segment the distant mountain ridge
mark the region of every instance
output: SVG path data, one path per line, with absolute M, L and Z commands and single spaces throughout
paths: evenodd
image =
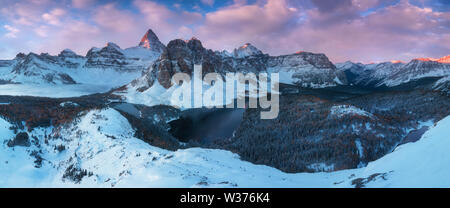
M 126 74 L 125 78 L 111 85 L 112 88 L 128 85 L 124 87 L 129 91 L 143 92 L 151 88 L 156 80 L 164 89 L 169 89 L 171 85 L 170 80 L 171 76 L 178 72 L 192 73 L 194 65 L 202 65 L 204 73 L 215 72 L 222 74 L 229 72 L 257 73 L 262 72 L 279 73 L 281 83 L 308 88 L 323 88 L 344 85 L 353 85 L 367 87 L 393 87 L 427 77 L 444 78 L 450 76 L 450 55 L 438 59 L 430 58 L 417 58 L 408 63 L 395 61 L 373 64 L 364 64 L 347 62 L 334 65 L 326 55 L 300 51 L 293 54 L 277 56 L 271 56 L 262 52 L 249 42 L 231 52 L 225 51 L 215 51 L 205 48 L 200 40 L 193 38 L 189 40 L 175 39 L 164 45 L 150 28 L 143 36 L 137 46 L 129 48 L 122 49 L 116 44 L 109 42 L 102 48 L 91 48 L 84 57 L 68 49 L 63 50 L 59 55 L 53 56 L 46 53 L 38 54 L 33 53 L 27 54 L 19 53 L 14 60 L 0 60 L 0 83 L 68 84 L 91 83 L 101 82 L 108 83 L 111 77 L 122 77 L 121 74 Z M 447 86 L 446 79 L 442 79 L 439 86 Z M 111 76 L 101 76 L 100 70 Z
M 85 56 L 79 55 L 69 49 L 65 49 L 56 56 L 45 53 L 38 54 L 32 53 L 27 54 L 19 53 L 13 60 L 3 61 L 0 62 L 0 79 L 7 83 L 40 84 L 99 84 L 97 83 L 109 84 L 113 87 L 118 87 L 128 83 L 140 76 L 142 72 L 146 69 L 161 55 L 156 49 L 138 46 L 125 49 L 121 49 L 117 44 L 109 42 L 102 48 L 92 47 Z M 151 45 L 156 45 L 163 44 L 159 40 L 149 39 L 148 43 Z
M 446 56 L 438 59 L 428 58 L 419 58 L 411 60 L 409 63 L 405 63 L 396 61 L 387 62 L 372 64 L 365 64 L 348 62 L 336 64 L 338 70 L 346 74 L 347 79 L 349 80 L 349 84 L 366 87 L 394 87 L 409 83 L 410 82 L 417 81 L 428 78 L 442 79 L 441 82 L 448 79 L 450 75 L 450 62 L 448 62 L 450 56 Z
M 426 61 L 432 61 L 442 63 L 450 63 L 450 55 L 447 56 L 445 56 L 440 58 L 434 59 L 436 58 L 418 58 L 415 60 Z

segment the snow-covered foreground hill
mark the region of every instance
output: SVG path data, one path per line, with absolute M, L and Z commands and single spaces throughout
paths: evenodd
M 450 187 L 450 181 L 446 179 L 450 174 L 450 159 L 448 155 L 450 148 L 450 115 L 428 130 L 419 141 L 400 146 L 393 152 L 363 168 L 329 173 L 308 173 L 288 174 L 267 166 L 253 164 L 240 160 L 239 156 L 228 151 L 196 148 L 174 151 L 164 150 L 150 145 L 132 136 L 134 132 L 128 121 L 118 112 L 112 109 L 104 109 L 89 112 L 64 128 L 44 128 L 36 129 L 29 133 L 31 141 L 29 147 L 19 146 L 9 147 L 8 141 L 14 137 L 14 132 L 10 129 L 12 125 L 0 117 L 0 187 L 356 187 Z

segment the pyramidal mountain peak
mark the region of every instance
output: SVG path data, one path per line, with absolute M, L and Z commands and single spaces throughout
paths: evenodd
M 149 29 L 144 35 L 141 40 L 139 44 L 139 46 L 156 52 L 160 52 L 162 53 L 164 51 L 165 45 L 162 43 L 161 42 L 157 36 L 153 31 L 154 30 Z

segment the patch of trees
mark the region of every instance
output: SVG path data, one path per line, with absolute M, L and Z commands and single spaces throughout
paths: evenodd
M 93 174 L 92 172 L 88 172 L 86 169 L 82 169 L 76 165 L 72 164 L 66 169 L 63 175 L 63 179 L 68 179 L 74 182 L 75 183 L 80 183 L 85 176 L 91 177 Z
M 159 126 L 152 121 L 146 118 L 138 118 L 122 111 L 119 111 L 128 121 L 131 125 L 135 131 L 134 137 L 138 138 L 151 145 L 162 148 L 170 150 L 176 150 L 180 148 L 180 145 L 177 139 L 172 136 L 163 126 Z
M 307 95 L 285 95 L 280 98 L 280 113 L 277 119 L 271 120 L 260 120 L 260 109 L 250 109 L 246 110 L 243 121 L 233 138 L 218 141 L 210 147 L 215 148 L 227 149 L 240 155 L 242 159 L 258 164 L 268 165 L 287 172 L 311 172 L 318 171 L 310 165 L 317 164 L 334 165 L 334 170 L 356 168 L 361 163 L 366 164 L 381 157 L 390 152 L 406 135 L 406 129 L 418 127 L 418 121 L 426 121 L 432 119 L 437 121 L 449 115 L 450 99 L 437 93 L 424 91 L 411 91 L 409 92 L 390 92 L 370 94 L 350 99 L 340 103 L 321 99 Z M 373 114 L 373 118 L 365 116 L 352 114 L 344 114 L 340 116 L 330 116 L 330 108 L 334 105 L 340 105 L 346 104 L 355 106 Z M 357 143 L 358 141 L 363 151 L 359 152 Z
M 58 126 L 72 121 L 80 112 L 93 109 L 99 109 L 105 106 L 110 95 L 102 94 L 94 95 L 86 96 L 75 98 L 69 98 L 55 99 L 49 98 L 27 97 L 22 97 L 0 96 L 0 100 L 6 100 L 10 103 L 7 105 L 0 105 L 0 116 L 17 125 L 21 125 L 25 122 L 28 132 L 35 128 L 40 127 Z M 77 103 L 79 105 L 69 105 L 63 106 L 60 104 L 65 102 Z

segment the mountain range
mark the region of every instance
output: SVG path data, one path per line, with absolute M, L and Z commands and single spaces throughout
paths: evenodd
M 278 56 L 271 56 L 264 53 L 251 44 L 247 43 L 231 52 L 223 51 L 214 51 L 204 48 L 200 40 L 193 38 L 189 40 L 178 39 L 171 41 L 165 46 L 150 28 L 142 38 L 138 46 L 124 49 L 113 43 L 107 43 L 104 48 L 91 48 L 85 56 L 78 55 L 68 49 L 55 56 L 44 53 L 40 54 L 31 53 L 27 54 L 20 53 L 12 60 L 0 60 L 0 83 L 23 83 L 80 84 L 96 84 L 104 82 L 112 89 L 139 79 L 142 86 L 136 86 L 136 81 L 129 86 L 136 88 L 140 91 L 144 91 L 151 87 L 156 79 L 166 89 L 170 88 L 170 77 L 177 72 L 183 72 L 192 73 L 194 63 L 202 65 L 205 73 L 210 72 L 217 72 L 223 74 L 229 72 L 267 72 L 280 74 L 280 83 L 296 85 L 308 88 L 323 88 L 341 85 L 355 85 L 369 87 L 392 87 L 425 78 L 441 78 L 449 76 L 449 56 L 438 59 L 428 58 L 417 58 L 408 63 L 396 62 L 388 62 L 373 64 L 365 64 L 348 62 L 334 64 L 323 54 L 316 54 L 308 52 L 298 52 L 293 54 Z M 105 74 L 114 78 L 113 80 L 105 78 Z
M 113 43 L 108 43 L 102 48 L 92 48 L 84 56 L 67 49 L 55 56 L 48 54 L 20 53 L 12 60 L 0 60 L 0 164 L 0 186 L 51 187 L 55 186 L 120 187 L 150 186 L 155 187 L 253 187 L 265 186 L 284 187 L 397 187 L 408 186 L 407 176 L 411 178 L 411 186 L 426 187 L 439 185 L 450 186 L 443 178 L 449 174 L 447 167 L 449 162 L 445 156 L 450 110 L 450 56 L 439 58 L 416 58 L 407 63 L 396 61 L 368 64 L 348 62 L 333 64 L 326 55 L 300 51 L 292 54 L 277 56 L 266 54 L 248 42 L 232 51 L 215 51 L 205 48 L 200 40 L 193 38 L 189 40 L 175 39 L 164 45 L 152 30 L 148 30 L 136 46 L 124 49 Z M 172 86 L 170 78 L 177 72 L 193 73 L 194 65 L 202 65 L 203 73 L 214 72 L 223 75 L 230 72 L 254 73 L 267 72 L 280 74 L 280 115 L 273 120 L 261 120 L 259 116 L 262 109 L 208 109 L 204 108 L 178 109 L 169 105 L 171 95 L 176 86 Z M 431 177 L 432 172 L 441 177 Z M 414 167 L 416 163 L 424 169 Z

